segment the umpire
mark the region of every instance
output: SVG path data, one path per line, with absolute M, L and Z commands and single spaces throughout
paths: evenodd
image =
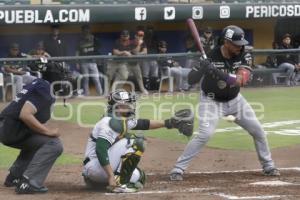
M 51 112 L 51 107 L 55 101 L 55 96 L 53 91 L 51 90 L 50 83 L 63 79 L 63 70 L 59 68 L 60 64 L 55 67 L 48 67 L 43 74 L 43 79 L 37 79 L 25 86 L 21 92 L 17 94 L 17 97 L 0 113 L 0 140 L 4 145 L 21 150 L 17 158 L 11 167 L 4 183 L 5 187 L 11 187 L 16 186 L 15 190 L 17 194 L 25 194 L 44 193 L 49 190 L 43 186 L 45 180 L 51 168 L 56 160 L 61 154 L 63 150 L 62 144 L 59 137 L 58 129 L 51 129 L 44 125 L 50 118 Z
M 223 44 L 214 48 L 210 55 L 211 62 L 204 60 L 200 60 L 200 67 L 193 68 L 189 75 L 189 84 L 194 84 L 198 82 L 202 79 L 199 112 L 199 133 L 190 141 L 182 154 L 178 159 L 171 173 L 170 180 L 177 181 L 183 180 L 183 173 L 187 168 L 190 161 L 194 158 L 213 135 L 220 119 L 224 116 L 233 115 L 235 118 L 235 123 L 245 129 L 253 138 L 258 157 L 263 169 L 263 174 L 270 176 L 279 176 L 280 174 L 276 168 L 272 159 L 265 133 L 261 125 L 257 119 L 253 110 L 244 97 L 240 93 L 240 87 L 245 85 L 249 81 L 251 69 L 250 66 L 252 62 L 250 54 L 244 52 L 244 45 L 248 45 L 248 41 L 244 39 L 244 31 L 239 27 L 231 25 L 224 28 L 223 33 Z

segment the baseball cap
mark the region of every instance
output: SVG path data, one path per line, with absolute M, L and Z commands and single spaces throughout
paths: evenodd
M 121 32 L 121 36 L 129 36 L 130 35 L 128 30 L 122 30 Z
M 44 50 L 44 45 L 43 41 L 39 41 L 41 42 L 38 42 L 36 47 L 37 49 L 41 49 Z
M 290 38 L 291 39 L 292 38 L 291 34 L 287 33 L 282 36 L 282 40 L 287 39 L 285 38 Z
M 204 32 L 208 33 L 212 33 L 213 31 L 211 27 L 206 27 L 204 30 Z
M 136 32 L 136 35 L 139 36 L 144 36 L 144 31 L 140 30 Z
M 10 44 L 10 49 L 19 49 L 19 44 L 17 43 L 14 43 Z
M 245 35 L 243 30 L 239 27 L 234 25 L 229 25 L 231 26 L 228 26 L 223 29 L 223 34 L 222 32 L 224 39 L 231 41 L 234 44 L 238 46 L 243 46 L 248 44 L 249 43 L 244 37 Z
M 166 49 L 167 45 L 167 42 L 163 40 L 161 41 L 159 41 L 158 46 L 161 47 L 165 47 Z

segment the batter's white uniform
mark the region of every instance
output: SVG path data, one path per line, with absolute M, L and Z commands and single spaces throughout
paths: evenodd
M 107 116 L 101 119 L 95 126 L 92 131 L 91 137 L 89 137 L 85 153 L 85 157 L 91 160 L 87 163 L 86 163 L 83 169 L 83 175 L 87 178 L 95 182 L 102 183 L 107 183 L 107 175 L 106 173 L 100 164 L 96 154 L 96 142 L 93 141 L 98 138 L 102 138 L 108 141 L 112 146 L 108 150 L 108 155 L 110 164 L 114 172 L 119 172 L 121 165 L 121 157 L 126 154 L 135 152 L 136 150 L 133 149 L 132 146 L 134 139 L 122 138 L 126 132 L 126 129 L 133 129 L 137 124 L 137 119 L 130 119 L 126 122 L 124 119 L 124 127 L 126 127 L 123 134 L 115 131 L 110 127 L 109 123 L 112 118 Z M 135 169 L 130 180 L 130 182 L 134 183 L 138 181 L 140 177 L 140 170 Z

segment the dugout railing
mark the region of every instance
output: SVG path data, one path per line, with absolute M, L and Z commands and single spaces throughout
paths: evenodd
M 71 64 L 80 63 L 80 61 L 91 61 L 96 62 L 101 61 L 101 63 L 106 63 L 110 61 L 135 61 L 154 60 L 167 59 L 165 58 L 177 60 L 192 59 L 197 59 L 202 55 L 199 53 L 169 53 L 167 54 L 157 54 L 139 55 L 135 55 L 130 57 L 126 57 L 109 55 L 82 56 L 51 57 L 45 60 L 38 58 L 0 58 L 0 65 L 2 66 L 5 64 L 25 63 L 29 65 L 33 63 L 37 63 L 42 64 L 40 63 L 55 62 L 65 62 Z M 248 87 L 255 86 L 259 86 L 270 85 L 274 84 L 272 74 L 281 74 L 285 72 L 281 69 L 277 69 L 275 65 L 271 68 L 262 68 L 261 65 L 255 64 L 257 65 L 253 65 L 253 79 L 251 83 Z M 258 56 L 273 56 L 285 54 L 295 54 L 299 55 L 300 49 L 288 49 L 284 50 L 274 49 L 253 49 L 248 53 L 251 53 L 253 57 Z

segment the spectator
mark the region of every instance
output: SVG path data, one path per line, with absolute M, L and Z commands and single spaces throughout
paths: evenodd
M 66 56 L 66 47 L 64 42 L 60 36 L 60 31 L 58 26 L 56 25 L 54 26 L 52 26 L 52 33 L 46 41 L 45 39 L 45 49 L 51 56 L 55 57 L 59 57 Z
M 145 60 L 142 64 L 142 69 L 143 81 L 146 89 L 150 89 L 154 90 L 158 89 L 159 80 L 158 75 L 158 65 L 156 60 Z M 158 52 L 158 40 L 155 34 L 154 33 L 154 29 L 152 26 L 148 26 L 145 33 L 145 38 L 144 40 L 147 47 L 147 50 L 148 54 L 157 54 Z
M 28 71 L 27 66 L 22 65 L 18 63 L 17 64 L 5 63 L 4 64 L 4 69 L 3 71 L 5 75 L 5 78 L 8 82 L 10 77 L 9 73 L 13 74 L 13 80 L 16 93 L 13 92 L 13 97 L 22 90 L 23 86 L 24 83 L 25 85 L 31 83 L 36 77 L 30 75 Z M 9 51 L 8 58 L 21 58 L 28 57 L 28 55 L 20 52 L 19 46 L 20 45 L 16 43 L 12 43 L 10 46 Z
M 192 35 L 189 34 L 187 37 L 185 42 L 186 50 L 187 53 L 196 53 L 200 51 L 198 51 L 193 38 Z M 199 59 L 197 58 L 190 58 L 188 56 L 185 62 L 185 68 L 190 68 L 190 69 L 194 67 L 196 65 L 198 65 L 199 61 Z
M 159 67 L 162 74 L 165 74 L 174 78 L 176 86 L 176 89 L 180 91 L 183 90 L 189 90 L 189 84 L 187 83 L 187 79 L 188 73 L 192 70 L 189 68 L 182 68 L 179 64 L 179 63 L 172 59 L 164 58 L 166 59 L 160 59 L 158 62 Z M 164 54 L 167 53 L 167 42 L 165 41 L 160 41 L 158 46 L 159 52 L 160 54 Z
M 135 37 L 131 42 L 131 51 L 132 55 L 144 55 L 148 53 L 147 47 L 144 41 L 144 31 L 140 30 L 136 31 L 134 38 Z M 142 62 L 130 61 L 128 67 L 129 67 L 129 71 L 131 71 L 137 80 L 139 86 L 142 93 L 147 94 L 148 94 L 148 91 L 145 89 L 142 77 L 141 67 L 139 66 L 143 66 L 144 62 Z
M 40 41 L 36 46 L 36 48 L 30 51 L 29 54 L 30 55 L 33 57 L 42 58 L 42 57 L 47 58 L 51 57 L 49 53 L 45 51 L 45 49 L 43 41 Z
M 139 85 L 140 89 L 143 94 L 148 94 L 148 92 L 144 87 L 142 79 L 141 70 L 137 61 L 114 61 L 108 63 L 107 74 L 109 84 L 114 79 L 115 82 L 123 81 L 127 81 L 129 74 L 129 70 L 135 77 Z M 145 48 L 144 42 L 137 37 L 132 41 L 130 41 L 130 35 L 128 30 L 123 30 L 120 35 L 120 38 L 116 41 L 114 46 L 113 49 L 113 55 L 120 56 L 124 56 L 129 57 L 135 54 L 140 54 L 147 53 L 147 50 Z M 119 83 L 117 87 L 123 86 Z
M 204 31 L 202 36 L 200 38 L 203 45 L 203 47 L 207 55 L 211 54 L 210 53 L 214 48 L 217 44 L 217 41 L 213 34 L 213 31 L 211 27 L 207 27 Z
M 278 55 L 277 58 L 277 64 L 279 69 L 283 69 L 286 73 L 287 74 L 287 78 L 286 85 L 289 86 L 293 85 L 295 82 L 295 69 L 299 67 L 298 57 L 297 55 L 289 54 L 286 54 L 282 55 Z M 281 42 L 278 47 L 278 49 L 289 49 L 293 48 L 291 45 L 291 35 L 287 33 L 282 38 Z
M 95 85 L 96 91 L 98 95 L 102 95 L 102 90 L 100 82 L 100 77 L 97 65 L 94 61 L 82 61 L 80 65 L 80 70 L 83 76 L 82 80 L 83 82 L 83 90 L 85 96 L 89 96 L 89 77 L 91 77 Z M 97 38 L 90 32 L 90 28 L 88 25 L 84 25 L 81 29 L 82 33 L 79 43 L 77 52 L 76 54 L 80 56 L 96 55 L 100 53 L 98 53 L 99 46 L 99 42 Z

